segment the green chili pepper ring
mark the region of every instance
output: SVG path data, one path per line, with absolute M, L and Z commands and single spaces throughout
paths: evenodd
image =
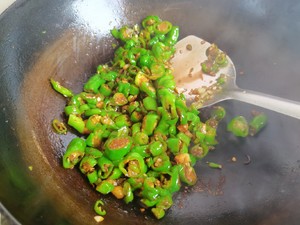
M 109 139 L 108 139 L 105 144 L 105 154 L 112 160 L 118 160 L 124 157 L 129 151 L 131 147 L 132 143 L 132 139 L 129 137 L 117 137 Z

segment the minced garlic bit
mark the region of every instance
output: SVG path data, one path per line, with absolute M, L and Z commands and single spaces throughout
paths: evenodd
M 236 162 L 237 160 L 237 159 L 234 155 L 231 159 L 232 162 Z
M 100 216 L 94 216 L 95 221 L 98 223 L 104 221 L 104 217 Z

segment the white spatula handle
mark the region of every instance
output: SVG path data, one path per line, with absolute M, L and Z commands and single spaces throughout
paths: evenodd
M 235 88 L 237 89 L 229 90 L 227 94 L 229 98 L 237 100 L 255 105 L 281 113 L 295 118 L 300 119 L 300 102 L 290 100 L 269 95 L 266 94 L 253 91 L 240 89 L 241 88 Z

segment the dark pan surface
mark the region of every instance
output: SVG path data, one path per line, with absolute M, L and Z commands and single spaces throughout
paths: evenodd
M 300 22 L 300 3 L 293 1 L 268 0 L 264 1 L 235 0 L 231 1 L 219 0 L 186 1 L 156 0 L 151 1 L 67 0 L 30 0 L 18 2 L 0 17 L 0 116 L 1 120 L 0 139 L 0 201 L 12 214 L 17 220 L 26 225 L 45 224 L 96 224 L 93 218 L 93 203 L 100 196 L 91 189 L 83 177 L 75 170 L 63 170 L 60 158 L 67 144 L 75 134 L 60 136 L 53 133 L 50 123 L 53 118 L 61 118 L 65 100 L 51 89 L 48 78 L 53 77 L 77 92 L 81 91 L 82 84 L 95 70 L 97 65 L 108 61 L 112 56 L 112 39 L 108 31 L 115 26 L 139 23 L 144 16 L 154 14 L 181 26 L 181 37 L 193 34 L 215 43 L 228 53 L 236 65 L 238 74 L 237 83 L 241 87 L 300 101 Z M 300 121 L 295 119 L 235 101 L 228 101 L 221 104 L 229 110 L 218 132 L 219 146 L 207 157 L 208 161 L 222 162 L 224 168 L 220 170 L 208 169 L 204 162 L 197 164 L 199 180 L 195 187 L 180 192 L 175 198 L 174 205 L 163 220 L 158 221 L 147 215 L 140 215 L 138 205 L 126 205 L 108 196 L 103 197 L 108 213 L 103 224 L 161 224 L 260 225 L 299 224 L 300 216 L 298 210 L 300 206 Z M 226 122 L 234 116 L 241 115 L 249 117 L 252 109 L 266 112 L 270 119 L 267 127 L 257 136 L 244 139 L 235 138 L 226 131 Z M 246 155 L 250 155 L 251 161 L 250 165 L 245 165 Z M 238 159 L 234 164 L 230 159 L 234 156 Z

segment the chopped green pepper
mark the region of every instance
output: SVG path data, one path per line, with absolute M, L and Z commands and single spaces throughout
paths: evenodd
M 154 32 L 158 34 L 166 34 L 171 30 L 172 26 L 172 24 L 168 21 L 161 21 L 157 23 L 156 23 L 154 27 Z
M 100 169 L 99 168 L 98 174 L 101 179 L 105 179 L 109 177 L 111 174 L 114 168 L 114 166 L 113 162 L 104 156 L 103 156 L 98 159 L 97 164 L 98 165 Z
M 81 113 L 81 112 L 78 106 L 76 105 L 69 105 L 65 107 L 64 110 L 65 114 L 68 116 L 72 115 L 70 114 L 76 115 L 80 115 Z
M 165 172 L 169 171 L 172 165 L 169 157 L 166 153 L 161 153 L 163 154 L 158 155 L 153 158 L 153 162 L 151 166 L 151 168 L 155 171 L 161 172 Z
M 142 25 L 144 28 L 151 26 L 152 26 L 157 23 L 161 21 L 161 20 L 158 16 L 154 15 L 149 15 L 151 16 L 147 16 L 144 20 L 143 18 Z
M 170 150 L 175 156 L 178 152 L 179 154 L 180 146 L 181 143 L 179 138 L 169 138 L 167 141 L 167 145 L 169 150 Z
M 141 121 L 143 117 L 143 114 L 141 112 L 135 111 L 133 112 L 132 113 L 130 117 L 130 120 L 135 123 Z
M 163 188 L 167 190 L 172 194 L 180 190 L 181 185 L 180 180 L 179 171 L 180 167 L 177 165 L 176 165 L 171 168 L 171 171 L 165 172 L 161 174 L 160 179 L 160 180 L 162 187 Z
M 98 174 L 96 170 L 93 170 L 95 171 L 86 174 L 88 180 L 90 184 L 95 184 L 98 180 Z
M 227 126 L 227 130 L 231 132 L 236 136 L 241 137 L 246 137 L 248 135 L 249 131 L 249 126 L 247 120 L 242 116 L 237 116 L 230 121 Z
M 94 131 L 95 128 L 101 124 L 101 116 L 97 114 L 95 115 L 91 115 L 88 119 L 86 123 L 86 128 L 91 131 Z
M 265 127 L 268 119 L 266 115 L 264 113 L 260 113 L 257 115 L 255 115 L 249 123 L 249 132 L 251 136 L 252 136 L 256 135 L 259 131 Z
M 135 152 L 133 152 L 127 154 L 123 161 L 120 162 L 119 167 L 125 176 L 130 177 L 138 177 L 146 173 L 147 169 L 147 167 L 145 164 L 143 157 L 139 154 Z
M 136 132 L 133 137 L 134 144 L 139 145 L 147 145 L 149 142 L 149 137 L 146 133 L 142 132 Z
M 205 144 L 199 145 L 201 144 L 198 144 L 194 146 L 189 150 L 191 151 L 189 151 L 191 155 L 192 155 L 198 159 L 202 159 L 203 158 L 208 154 L 209 150 L 208 146 Z
M 150 156 L 149 149 L 148 150 L 148 145 L 137 145 L 135 146 L 131 149 L 131 150 L 132 153 L 136 152 L 137 153 L 141 155 L 141 156 L 145 158 Z
M 93 147 L 95 148 L 100 147 L 100 146 L 102 142 L 104 132 L 106 128 L 102 125 L 98 125 L 94 130 L 92 133 L 90 133 L 86 139 L 86 142 L 87 146 Z
M 222 169 L 222 165 L 217 163 L 211 162 L 209 162 L 207 163 L 209 167 L 217 169 Z
M 102 181 L 100 184 L 99 183 L 96 187 L 96 190 L 102 194 L 106 195 L 107 194 L 108 194 L 113 191 L 114 187 L 114 185 L 110 182 L 107 180 Z
M 104 84 L 100 86 L 99 91 L 101 94 L 107 97 L 111 95 L 112 91 L 110 87 L 109 88 L 108 84 Z
M 106 211 L 102 209 L 102 206 L 104 206 L 104 204 L 102 200 L 97 200 L 94 205 L 94 209 L 97 214 L 101 216 L 102 216 L 106 215 Z
M 185 183 L 189 185 L 193 185 L 195 184 L 197 180 L 197 176 L 193 167 L 189 165 L 185 164 L 185 165 L 180 164 L 179 167 L 179 172 L 180 180 Z
M 221 67 L 225 67 L 228 63 L 227 57 L 225 53 L 221 52 L 223 53 L 218 53 L 220 54 L 216 57 L 215 62 Z
M 156 203 L 156 208 L 160 208 L 165 210 L 170 208 L 173 204 L 173 201 L 171 195 L 166 195 L 162 197 L 161 197 L 157 204 Z
M 165 88 L 163 88 L 158 90 L 158 95 L 160 99 L 162 105 L 165 109 L 170 110 L 173 119 L 177 117 L 177 112 L 175 104 L 176 98 L 175 94 L 170 90 Z
M 102 157 L 103 153 L 98 149 L 90 147 L 86 147 L 85 150 L 85 154 L 86 156 L 90 156 L 94 158 L 98 158 Z
M 156 111 L 157 109 L 157 104 L 156 99 L 148 96 L 147 97 L 143 99 L 143 103 L 146 110 L 151 111 Z
M 131 186 L 128 182 L 125 181 L 123 187 L 124 197 L 125 195 L 124 200 L 127 205 L 128 203 L 133 201 L 134 197 L 133 192 Z
M 149 146 L 149 150 L 150 152 L 153 156 L 157 156 L 163 153 L 166 149 L 164 149 L 164 144 L 160 141 L 156 141 L 152 142 Z
M 89 155 L 85 155 L 87 156 L 84 156 L 80 162 L 80 167 L 79 165 L 80 171 L 84 174 L 91 173 L 95 171 L 95 167 L 97 164 L 97 159 Z
M 54 90 L 61 94 L 65 97 L 71 97 L 73 96 L 73 92 L 70 90 L 64 87 L 58 82 L 51 78 L 50 81 L 52 86 Z
M 151 211 L 156 218 L 159 219 L 163 218 L 165 215 L 165 210 L 161 208 L 155 207 L 157 208 L 152 208 Z
M 84 85 L 84 90 L 85 92 L 89 92 L 98 93 L 99 91 L 100 86 L 104 84 L 105 82 L 105 80 L 101 78 L 102 77 L 98 74 L 94 74 L 96 75 L 91 76 L 88 80 Z
M 117 167 L 115 167 L 112 172 L 108 178 L 108 179 L 115 180 L 119 179 L 122 175 L 122 171 Z
M 108 71 L 110 72 L 102 73 L 101 74 L 101 78 L 105 80 L 106 81 L 113 81 L 117 78 L 118 74 L 117 72 L 113 71 Z
M 213 109 L 211 113 L 211 117 L 217 120 L 218 121 L 222 120 L 225 117 L 226 113 L 225 109 L 221 106 L 213 106 Z
M 132 140 L 131 137 L 127 136 L 128 137 L 117 137 L 108 139 L 105 143 L 105 155 L 111 160 L 118 160 L 122 158 L 128 153 L 130 149 L 132 144 Z
M 155 129 L 157 125 L 159 120 L 159 116 L 156 114 L 150 114 L 146 115 L 143 119 L 141 130 L 147 135 L 148 135 L 148 136 L 153 134 L 154 130 Z
M 75 138 L 71 140 L 71 141 L 68 145 L 65 153 L 63 156 L 63 164 L 64 168 L 68 168 L 72 169 L 76 164 L 80 162 L 80 161 L 83 157 L 85 153 L 85 149 L 86 145 L 84 140 L 80 138 Z
M 52 125 L 56 133 L 61 134 L 65 134 L 67 133 L 67 129 L 64 123 L 58 120 L 59 119 L 55 119 L 52 121 Z
M 173 26 L 168 33 L 166 39 L 165 38 L 164 42 L 167 46 L 171 46 L 175 45 L 179 37 L 179 27 L 177 26 Z
M 123 93 L 115 93 L 113 97 L 114 103 L 119 106 L 122 106 L 128 103 L 128 101 L 126 97 Z

